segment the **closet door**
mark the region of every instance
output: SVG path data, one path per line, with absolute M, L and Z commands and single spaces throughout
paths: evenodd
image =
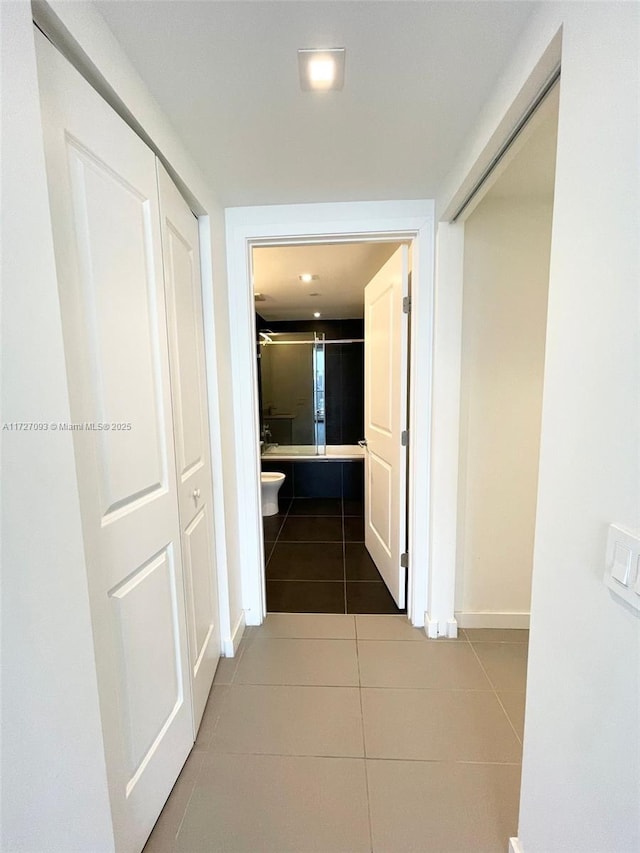
M 217 619 L 218 604 L 214 554 L 211 469 L 210 465 L 209 436 L 198 227 L 196 218 L 159 161 L 157 165 L 161 215 L 161 222 L 175 436 L 178 496 L 185 586 L 193 710 L 196 731 L 200 723 L 220 655 L 220 633 Z
M 124 853 L 140 852 L 191 748 L 193 729 L 176 480 L 155 156 L 42 35 L 37 33 L 39 74 L 51 209 L 74 434 L 97 676 L 116 848 Z M 51 435 L 51 452 L 55 454 L 55 436 Z

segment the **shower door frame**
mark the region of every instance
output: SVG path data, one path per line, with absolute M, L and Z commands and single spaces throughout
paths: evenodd
M 431 542 L 430 509 L 434 288 L 434 204 L 432 200 L 407 200 L 401 201 L 309 204 L 230 208 L 226 212 L 228 287 L 230 320 L 234 335 L 230 342 L 230 368 L 232 377 L 233 411 L 236 438 L 235 463 L 237 482 L 236 518 L 242 529 L 239 533 L 237 558 L 241 576 L 243 616 L 233 632 L 236 637 L 241 636 L 243 625 L 260 625 L 266 614 L 266 598 L 260 488 L 259 413 L 255 358 L 255 310 L 252 281 L 251 256 L 253 247 L 350 242 L 390 242 L 411 241 L 412 253 L 409 371 L 408 393 L 410 446 L 407 498 L 407 540 L 409 559 L 407 574 L 407 615 L 414 627 L 424 627 L 428 602 Z

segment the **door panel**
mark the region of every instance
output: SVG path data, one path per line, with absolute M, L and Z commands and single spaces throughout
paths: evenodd
M 406 449 L 402 445 L 402 433 L 406 420 L 407 322 L 402 310 L 402 301 L 408 290 L 408 247 L 401 246 L 365 288 L 365 435 L 366 441 L 365 470 L 365 545 L 398 606 L 405 607 L 405 584 L 406 570 L 400 565 L 406 537 Z
M 392 497 L 393 473 L 390 465 L 378 456 L 371 450 L 368 457 L 368 471 L 370 503 L 369 514 L 371 532 L 376 536 L 379 543 L 384 549 L 386 554 L 391 558 L 391 537 Z
M 392 351 L 393 339 L 391 328 L 394 317 L 394 292 L 392 279 L 381 284 L 374 278 L 374 289 L 369 292 L 368 311 L 368 335 L 366 339 L 371 375 L 376 379 L 369 398 L 369 410 L 370 426 L 380 436 L 391 437 L 393 428 L 393 397 L 394 384 L 391 372 L 393 365 L 393 355 Z
M 176 323 L 173 331 L 175 340 L 175 365 L 172 371 L 173 392 L 179 403 L 176 407 L 176 449 L 179 475 L 182 481 L 194 474 L 196 469 L 204 465 L 203 450 L 205 438 L 202 431 L 203 423 L 203 410 L 200 392 L 203 386 L 201 371 L 201 336 L 194 333 L 193 325 L 199 305 L 195 288 L 200 286 L 199 259 L 193 256 L 198 247 L 197 238 L 197 223 L 191 214 L 189 236 L 196 241 L 195 246 L 188 245 L 167 215 L 163 220 L 163 238 L 166 242 L 167 298 Z M 165 188 L 161 201 L 163 213 L 167 204 Z M 185 283 L 180 288 L 176 283 Z
M 155 156 L 40 33 L 36 35 L 46 160 L 69 389 L 82 520 L 97 677 L 116 849 L 121 853 L 140 853 L 192 746 L 193 732 L 170 389 Z
M 119 641 L 119 673 L 122 684 L 121 694 L 127 701 L 122 711 L 127 741 L 130 779 L 134 780 L 145 761 L 183 703 L 182 686 L 184 681 L 180 658 L 178 603 L 174 556 L 171 549 L 165 549 L 109 593 L 113 603 L 114 625 Z
M 131 455 L 132 437 L 126 429 L 99 432 L 97 447 L 104 520 L 113 512 L 121 511 L 142 498 L 148 499 L 153 492 L 166 491 L 166 444 L 158 383 L 161 359 L 154 327 L 158 320 L 154 292 L 157 285 L 153 261 L 154 249 L 151 243 L 150 204 L 116 175 L 108 165 L 78 148 L 74 141 L 69 140 L 67 150 L 77 238 L 79 272 L 86 320 L 93 339 L 91 349 L 86 353 L 90 363 L 91 419 L 95 422 L 110 422 L 135 425 L 136 434 L 146 438 Z M 139 240 L 131 240 L 132 233 L 140 236 Z
M 202 569 L 212 565 L 210 546 L 210 529 L 211 521 L 208 516 L 207 508 L 203 507 L 187 527 L 183 535 L 185 571 L 187 576 L 189 595 L 187 605 L 189 614 L 190 654 L 191 665 L 196 678 L 213 629 L 211 608 L 212 592 L 212 582 L 211 573 Z
M 205 360 L 198 230 L 197 220 L 162 165 L 158 163 L 158 183 L 160 199 L 172 391 L 176 427 L 175 435 L 180 521 L 187 592 L 186 598 L 194 721 L 196 730 L 200 723 L 220 655 L 220 645 L 212 502 L 213 489 L 210 462 Z

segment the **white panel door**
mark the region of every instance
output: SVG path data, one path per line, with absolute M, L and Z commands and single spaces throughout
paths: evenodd
M 169 342 L 179 506 L 185 588 L 194 720 L 196 731 L 200 723 L 220 655 L 217 586 L 213 532 L 212 485 L 210 455 L 198 227 L 196 218 L 161 164 L 157 161 Z
M 405 427 L 407 406 L 406 394 L 407 358 L 407 317 L 403 314 L 402 301 L 408 290 L 408 246 L 401 246 L 379 271 L 365 288 L 365 545 L 399 608 L 405 608 L 406 569 L 401 566 L 401 555 L 404 550 L 406 537 L 406 448 L 402 446 L 402 432 Z
M 48 178 L 71 404 L 97 674 L 116 848 L 123 853 L 140 852 L 194 742 L 172 421 L 158 198 L 154 155 L 40 33 L 36 35 Z

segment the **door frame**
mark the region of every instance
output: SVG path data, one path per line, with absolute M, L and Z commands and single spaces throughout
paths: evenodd
M 246 625 L 260 625 L 266 613 L 266 600 L 260 488 L 259 422 L 255 348 L 255 309 L 251 276 L 251 249 L 255 246 L 312 243 L 412 240 L 412 308 L 410 316 L 409 395 L 410 466 L 408 472 L 408 519 L 407 534 L 409 558 L 407 600 L 407 616 L 415 627 L 424 627 L 430 569 L 430 497 L 434 290 L 434 233 L 435 211 L 432 199 L 377 202 L 351 202 L 228 208 L 226 213 L 229 314 L 233 335 L 230 348 L 234 422 L 236 430 L 237 518 L 242 521 L 238 559 L 241 568 L 242 602 Z

